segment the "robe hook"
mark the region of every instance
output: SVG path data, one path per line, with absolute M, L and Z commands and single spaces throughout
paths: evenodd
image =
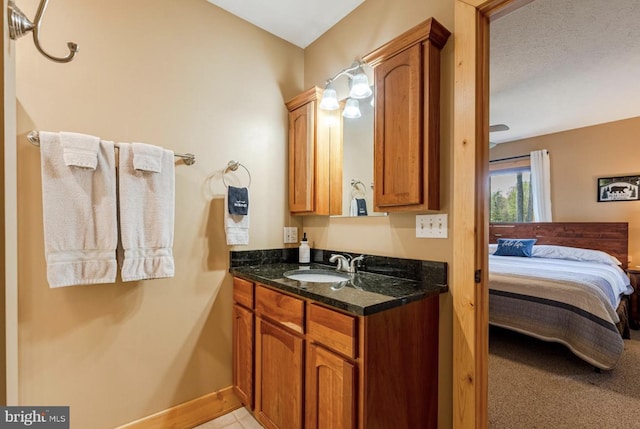
M 8 16 L 9 34 L 11 39 L 15 40 L 24 35 L 28 32 L 32 31 L 35 46 L 40 53 L 51 61 L 62 63 L 70 62 L 78 51 L 78 45 L 73 42 L 68 42 L 69 54 L 65 57 L 59 58 L 51 55 L 44 51 L 40 45 L 39 38 L 40 25 L 49 0 L 41 0 L 35 18 L 35 22 L 31 22 L 17 6 L 13 0 L 9 0 L 8 5 Z

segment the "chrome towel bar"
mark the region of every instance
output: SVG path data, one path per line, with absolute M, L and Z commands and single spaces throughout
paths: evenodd
M 251 175 L 247 167 L 242 164 L 238 161 L 230 160 L 225 168 L 223 172 L 222 178 L 223 184 L 227 187 L 229 186 L 225 180 L 225 175 L 226 175 L 228 171 L 235 171 L 239 168 L 237 167 L 242 167 L 246 172 L 248 176 L 248 183 L 246 187 L 249 188 L 251 183 Z
M 190 153 L 183 154 L 181 153 L 174 153 L 174 157 L 179 157 L 183 159 L 186 165 L 193 165 L 195 162 L 195 155 Z M 38 131 L 31 131 L 27 134 L 27 138 L 34 146 L 40 146 L 39 134 Z M 115 146 L 118 147 L 118 145 L 116 142 Z

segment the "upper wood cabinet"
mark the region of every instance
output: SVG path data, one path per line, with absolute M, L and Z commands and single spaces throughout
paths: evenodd
M 374 68 L 375 85 L 374 178 L 374 207 L 378 211 L 439 210 L 440 167 L 439 152 L 440 126 L 440 51 L 451 33 L 434 19 L 430 18 L 364 57 L 363 60 Z
M 314 87 L 286 102 L 289 115 L 288 170 L 288 183 L 289 209 L 292 214 L 302 215 L 306 214 L 325 215 L 342 214 L 341 195 L 342 169 L 335 165 L 336 160 L 342 160 L 342 148 L 341 117 L 338 111 L 326 111 L 319 109 L 319 103 L 322 96 L 322 89 Z

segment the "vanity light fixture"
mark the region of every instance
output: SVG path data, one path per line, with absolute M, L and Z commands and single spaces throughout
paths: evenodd
M 345 108 L 342 114 L 343 118 L 361 118 L 361 112 L 359 106 L 359 100 L 352 98 L 348 98 L 346 102 Z
M 369 85 L 368 78 L 360 66 L 360 72 L 351 78 L 351 82 L 350 97 L 356 99 L 362 99 L 367 98 L 372 95 L 372 91 Z
M 335 110 L 339 108 L 337 94 L 333 85 L 333 81 L 339 77 L 345 75 L 350 78 L 350 90 L 349 97 L 353 99 L 363 99 L 372 95 L 372 93 L 367 76 L 362 67 L 365 64 L 361 61 L 357 61 L 351 66 L 344 69 L 339 72 L 334 76 L 326 81 L 325 89 L 319 108 L 326 110 Z
M 337 98 L 337 94 L 332 82 L 328 81 L 323 93 L 321 101 L 319 107 L 324 110 L 337 110 L 339 107 L 339 103 Z

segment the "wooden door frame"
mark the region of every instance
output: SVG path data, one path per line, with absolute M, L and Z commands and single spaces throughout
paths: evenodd
M 4 299 L 0 300 L 2 304 L 2 315 L 4 323 L 0 324 L 5 331 L 0 336 L 3 340 L 2 355 L 0 362 L 0 371 L 4 371 L 4 376 L 0 377 L 0 404 L 5 405 L 19 405 L 18 388 L 18 256 L 17 159 L 16 85 L 15 78 L 15 42 L 10 41 L 7 22 L 7 12 L 8 0 L 2 0 L 2 21 L 4 25 L 2 31 L 2 61 L 3 65 L 2 80 L 0 87 L 3 102 L 1 127 L 2 139 L 2 165 L 0 169 L 3 176 L 2 203 L 3 205 L 1 219 L 3 234 L 3 248 L 2 275 Z
M 488 215 L 488 172 L 489 150 L 488 142 L 489 108 L 489 24 L 491 20 L 504 15 L 534 0 L 454 0 L 454 65 L 453 202 L 452 212 L 453 242 L 453 255 L 450 288 L 453 305 L 453 429 L 487 429 L 488 423 L 488 277 L 487 271 Z

